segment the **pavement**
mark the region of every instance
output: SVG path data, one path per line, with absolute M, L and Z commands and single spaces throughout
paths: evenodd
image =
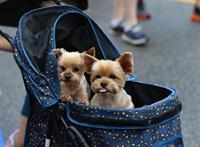
M 179 2 L 190 3 L 195 4 L 196 2 L 196 0 L 175 0 Z
M 200 109 L 200 102 L 199 98 L 200 92 L 199 84 L 200 80 L 200 68 L 199 64 L 200 58 L 200 24 L 191 22 L 190 20 L 190 16 L 193 9 L 193 5 L 174 1 L 156 0 L 147 0 L 147 8 L 153 18 L 149 21 L 141 22 L 144 30 L 150 37 L 150 41 L 146 46 L 136 47 L 138 46 L 133 46 L 122 41 L 119 37 L 113 36 L 107 33 L 109 29 L 108 23 L 111 17 L 112 9 L 112 0 L 89 0 L 90 8 L 87 12 L 100 26 L 109 36 L 113 42 L 119 49 L 121 52 L 130 51 L 134 53 L 135 61 L 135 74 L 137 75 L 137 79 L 149 83 L 158 83 L 175 87 L 179 92 L 180 98 L 183 104 L 183 109 L 181 114 L 182 130 L 185 147 L 200 147 L 200 142 L 199 138 L 200 134 L 200 119 L 199 115 Z M 23 103 L 25 92 L 21 74 L 11 54 L 7 53 L 1 52 L 0 57 L 0 128 L 4 133 L 4 138 L 7 138 L 10 133 L 17 127 L 21 108 Z M 7 28 L 3 27 L 3 30 L 8 32 L 14 35 L 16 29 L 12 28 Z

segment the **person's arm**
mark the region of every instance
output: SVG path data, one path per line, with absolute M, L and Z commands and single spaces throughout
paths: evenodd
M 5 38 L 0 36 L 0 50 L 8 52 L 12 52 L 12 48 L 10 44 Z

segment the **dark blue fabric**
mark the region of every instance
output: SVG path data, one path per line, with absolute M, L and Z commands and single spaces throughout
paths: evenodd
M 31 109 L 29 108 L 31 108 L 30 105 L 30 100 L 29 96 L 26 95 L 25 100 L 24 98 L 24 103 L 21 111 L 21 115 L 26 116 L 24 117 L 28 117 L 30 114 Z
M 176 117 L 171 119 L 161 124 L 159 124 L 153 127 L 141 129 L 130 129 L 132 128 L 114 129 L 109 128 L 101 129 L 103 128 L 96 129 L 98 128 L 84 127 L 79 125 L 75 125 L 81 132 L 90 142 L 91 146 L 95 146 L 99 147 L 104 146 L 112 147 L 121 146 L 130 146 L 151 147 L 163 147 L 162 145 L 166 144 L 169 145 L 174 144 L 175 146 L 176 147 L 180 147 L 177 145 L 183 145 L 180 124 L 180 120 L 179 116 Z M 180 138 L 180 144 L 176 143 L 176 138 Z M 67 141 L 70 142 L 70 140 Z
M 176 147 L 182 147 L 183 145 L 181 130 L 180 116 L 181 106 L 181 102 L 180 102 L 175 89 L 164 87 L 160 85 L 153 86 L 155 85 L 144 84 L 140 82 L 135 81 L 129 82 L 127 88 L 132 88 L 132 95 L 130 92 L 131 89 L 128 90 L 129 94 L 132 96 L 133 100 L 141 98 L 142 99 L 146 98 L 151 99 L 153 98 L 158 99 L 157 96 L 160 96 L 161 100 L 151 104 L 147 101 L 142 102 L 147 105 L 132 109 L 109 109 L 92 106 L 86 106 L 71 102 L 67 103 L 66 114 L 66 119 L 72 124 L 77 127 L 86 138 L 86 139 L 90 141 L 90 145 L 99 147 L 104 146 L 114 147 L 119 146 L 127 146 L 156 147 L 160 147 L 172 145 Z M 146 91 L 153 91 L 159 95 L 155 96 L 154 94 L 147 93 L 147 98 L 145 92 Z M 140 94 L 137 94 L 133 91 L 140 91 Z M 134 105 L 137 107 L 137 103 Z

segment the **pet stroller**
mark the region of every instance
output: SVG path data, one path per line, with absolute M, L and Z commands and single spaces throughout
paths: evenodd
M 114 60 L 120 56 L 119 52 L 100 28 L 91 18 L 80 10 L 70 6 L 54 6 L 56 7 L 42 8 L 33 10 L 23 15 L 20 20 L 16 36 L 11 43 L 14 49 L 14 57 L 22 73 L 26 89 L 31 101 L 31 113 L 28 121 L 26 133 L 25 146 L 44 146 L 48 144 L 52 146 L 101 146 L 105 147 L 110 146 L 117 147 L 132 146 L 151 147 L 183 147 L 180 119 L 181 103 L 177 95 L 177 91 L 173 88 L 157 85 L 148 84 L 136 81 L 134 76 L 130 76 L 127 80 L 125 87 L 126 92 L 133 97 L 134 109 L 125 110 L 119 109 L 107 109 L 70 102 L 64 103 L 59 100 L 60 92 L 56 64 L 56 57 L 50 52 L 55 48 L 64 48 L 70 51 L 83 51 L 91 47 L 96 47 L 96 58 Z

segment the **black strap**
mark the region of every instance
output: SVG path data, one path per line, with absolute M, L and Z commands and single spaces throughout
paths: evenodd
M 89 147 L 89 146 L 86 140 L 82 135 L 83 134 L 79 134 L 81 133 L 73 126 L 70 126 L 69 129 L 72 130 L 70 131 L 74 133 L 74 136 L 77 138 L 74 138 L 74 142 L 76 143 L 78 147 Z
M 83 136 L 74 126 L 68 125 L 66 121 L 63 116 L 65 115 L 65 105 L 67 105 L 63 102 L 59 102 L 57 106 L 56 104 L 56 108 L 55 106 L 53 111 L 54 115 L 54 116 L 51 117 L 54 118 L 54 124 L 53 122 L 54 127 L 52 126 L 53 129 L 57 129 L 58 129 L 58 130 L 56 131 L 54 135 L 56 135 L 57 137 L 56 136 L 57 140 L 59 136 L 57 136 L 59 133 L 57 131 L 60 130 L 58 128 L 58 127 L 55 128 L 55 122 L 56 124 L 55 117 L 58 119 L 60 119 L 56 121 L 64 125 L 65 130 L 65 134 L 69 139 L 73 146 L 74 147 L 89 147 L 89 146 L 86 140 Z M 51 130 L 50 132 L 52 132 Z
M 48 122 L 48 126 L 47 131 L 46 138 L 51 140 L 52 136 L 53 137 L 55 138 L 55 142 L 58 146 L 63 144 L 64 142 L 64 138 L 63 136 L 61 137 L 60 131 L 62 128 L 60 124 L 61 123 L 59 119 L 56 117 L 55 118 L 55 113 L 51 110 L 49 111 L 51 111 L 48 120 L 49 118 Z M 52 143 L 51 141 L 50 143 Z

